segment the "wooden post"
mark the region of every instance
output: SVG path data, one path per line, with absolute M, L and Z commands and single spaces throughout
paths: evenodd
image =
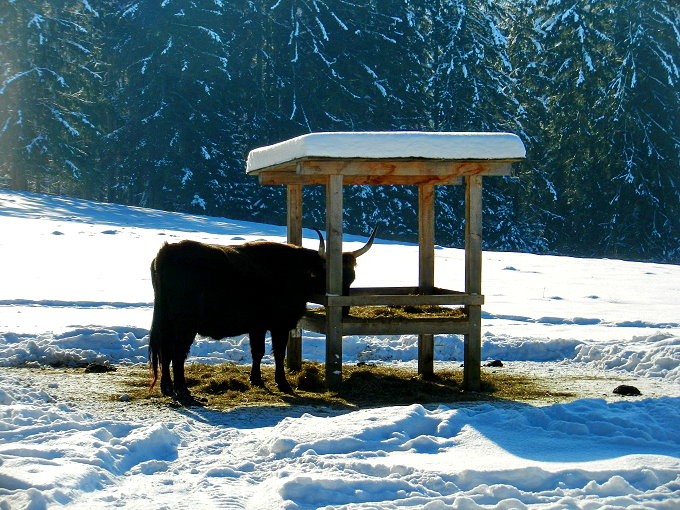
M 297 184 L 287 185 L 287 243 L 302 246 L 302 216 L 303 212 L 302 185 Z M 301 370 L 302 362 L 302 331 L 300 327 L 296 327 L 290 331 L 287 347 L 287 356 L 286 360 L 288 369 L 292 371 L 297 371 Z
M 342 294 L 342 243 L 343 221 L 343 175 L 329 175 L 326 190 L 326 208 L 327 262 L 326 266 L 327 278 L 327 295 L 333 295 L 338 296 Z M 329 390 L 338 390 L 342 381 L 342 308 L 338 306 L 327 306 L 326 323 L 326 383 Z
M 432 294 L 434 286 L 434 185 L 425 184 L 418 187 L 419 207 L 418 213 L 419 223 L 419 290 L 421 294 Z M 425 378 L 433 377 L 434 343 L 434 334 L 419 334 L 418 347 L 418 373 Z
M 465 229 L 465 264 L 466 294 L 481 295 L 482 257 L 482 176 L 468 176 L 464 179 L 466 183 L 465 200 L 465 210 L 466 214 Z M 469 331 L 464 340 L 464 371 L 463 386 L 466 391 L 481 391 L 481 305 L 468 305 L 467 310 L 469 325 Z

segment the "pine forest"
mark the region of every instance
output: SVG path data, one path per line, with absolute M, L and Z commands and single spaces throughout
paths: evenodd
M 134 0 L 0 0 L 0 187 L 268 223 L 285 223 L 285 188 L 260 185 L 244 171 L 248 151 L 313 131 L 503 131 L 519 134 L 527 149 L 527 160 L 515 166 L 514 176 L 484 180 L 484 249 L 680 263 L 680 5 L 671 0 Z M 377 224 L 382 238 L 417 240 L 417 189 L 407 186 L 348 186 L 345 195 L 345 232 L 365 235 Z M 463 246 L 463 186 L 437 187 L 437 244 Z M 305 227 L 323 227 L 325 194 L 318 186 L 305 187 Z

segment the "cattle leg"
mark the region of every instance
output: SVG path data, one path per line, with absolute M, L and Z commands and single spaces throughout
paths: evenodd
M 174 391 L 174 397 L 181 399 L 188 398 L 191 396 L 186 384 L 184 373 L 184 365 L 186 356 L 175 356 L 172 363 L 173 365 Z
M 162 394 L 166 396 L 174 396 L 174 391 L 173 382 L 170 375 L 170 367 L 171 357 L 165 352 L 161 351 L 161 357 L 160 355 L 161 365 L 161 383 L 160 385 Z
M 185 333 L 177 336 L 180 338 L 188 338 L 188 340 L 184 340 L 178 339 L 173 346 L 172 361 L 174 385 L 174 397 L 180 399 L 190 398 L 191 396 L 186 383 L 184 369 L 185 361 L 188 355 L 191 344 L 196 333 Z
M 251 331 L 249 334 L 250 345 L 252 360 L 252 366 L 250 376 L 250 381 L 253 386 L 264 387 L 264 382 L 261 375 L 261 361 L 265 352 L 265 331 Z
M 149 334 L 149 353 L 150 359 L 154 368 L 154 380 L 156 376 L 156 368 L 159 364 L 161 371 L 160 386 L 162 394 L 166 396 L 174 396 L 174 390 L 173 382 L 170 373 L 170 367 L 174 342 L 172 334 L 167 327 L 160 319 L 160 312 L 157 313 L 158 307 L 154 311 L 152 327 Z
M 293 393 L 293 391 L 285 376 L 284 361 L 288 339 L 289 330 L 272 330 L 272 340 L 275 362 L 275 380 L 280 391 L 287 393 Z

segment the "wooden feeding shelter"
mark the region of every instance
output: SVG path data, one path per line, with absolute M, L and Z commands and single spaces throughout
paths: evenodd
M 426 377 L 433 374 L 434 334 L 464 334 L 464 388 L 477 392 L 480 388 L 482 284 L 482 177 L 511 175 L 512 164 L 525 158 L 525 147 L 516 135 L 506 133 L 405 132 L 334 132 L 330 133 L 312 133 L 251 151 L 247 161 L 247 174 L 256 175 L 262 185 L 285 185 L 287 189 L 287 221 L 288 243 L 302 244 L 302 191 L 304 185 L 324 185 L 326 189 L 327 295 L 315 297 L 313 301 L 326 307 L 326 315 L 308 313 L 290 335 L 287 359 L 290 369 L 301 367 L 301 329 L 326 334 L 326 381 L 330 389 L 337 388 L 342 380 L 342 335 L 370 334 L 385 335 L 418 334 L 418 372 Z M 343 185 L 418 185 L 419 263 L 419 287 L 351 288 L 349 295 L 342 295 Z M 465 290 L 457 291 L 434 285 L 434 191 L 436 185 L 460 185 L 465 183 Z M 402 319 L 360 319 L 342 316 L 342 306 L 393 306 L 397 305 L 463 305 L 466 313 L 463 319 L 438 318 Z

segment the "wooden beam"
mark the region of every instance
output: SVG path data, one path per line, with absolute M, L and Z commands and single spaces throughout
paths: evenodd
M 350 296 L 361 295 L 419 295 L 420 291 L 419 287 L 351 287 L 349 294 Z M 431 295 L 464 295 L 464 292 L 447 289 L 446 288 L 434 287 Z
M 302 228 L 303 206 L 303 189 L 302 185 L 297 184 L 287 185 L 287 243 L 302 246 Z M 297 371 L 301 370 L 302 362 L 302 331 L 300 327 L 296 327 L 290 331 L 288 341 L 286 355 L 286 361 L 288 369 L 292 371 Z
M 480 295 L 469 296 L 465 294 L 455 295 L 355 295 L 334 297 L 328 295 L 324 304 L 331 304 L 334 306 L 406 306 L 411 305 L 415 306 L 428 305 L 482 305 L 485 297 Z
M 300 184 L 291 184 L 287 186 L 287 242 L 298 246 L 302 246 L 302 227 L 303 205 L 303 186 Z
M 473 294 L 481 294 L 482 282 L 481 278 L 482 270 L 482 178 L 477 176 L 472 177 L 466 177 L 465 209 L 466 213 L 465 234 L 466 250 L 465 254 L 466 274 L 466 293 Z
M 296 171 L 301 174 L 354 175 L 436 175 L 459 176 L 484 175 L 510 175 L 512 171 L 512 160 L 444 160 L 422 159 L 300 159 L 301 167 Z
M 393 319 L 349 319 L 345 318 L 342 322 L 343 334 L 348 335 L 391 335 L 414 334 L 468 334 L 471 324 L 466 320 L 434 319 L 403 319 L 399 320 Z M 305 330 L 312 331 L 328 335 L 327 324 L 327 319 L 322 316 L 316 316 L 312 314 L 307 314 L 301 319 L 301 324 Z
M 246 174 L 252 176 L 257 176 L 263 172 L 266 172 L 272 170 L 284 172 L 289 171 L 295 171 L 299 160 L 292 160 L 286 162 L 252 170 L 246 171 Z
M 482 176 L 477 176 L 466 177 L 465 206 L 465 263 L 466 293 L 472 295 L 481 295 L 482 286 Z M 467 312 L 470 323 L 470 330 L 464 340 L 464 373 L 463 386 L 468 391 L 480 391 L 481 379 L 481 305 L 467 305 Z
M 414 320 L 399 322 L 379 322 L 361 320 L 361 322 L 343 324 L 345 334 L 350 335 L 384 335 L 425 334 L 431 335 L 442 334 L 465 334 L 469 329 L 468 321 Z
M 418 304 L 423 305 L 466 305 L 473 304 L 480 305 L 484 304 L 484 295 L 471 296 L 463 292 L 435 287 L 431 294 L 421 294 L 418 287 L 352 287 L 349 291 L 349 295 L 329 297 L 325 295 L 311 295 L 309 302 L 325 306 L 331 299 L 336 305 L 343 306 L 402 305 Z
M 440 175 L 351 175 L 344 178 L 344 185 L 418 185 L 422 184 L 441 185 L 462 185 L 462 177 L 458 176 Z M 327 176 L 323 174 L 302 175 L 289 171 L 266 171 L 259 174 L 259 183 L 263 185 L 289 185 L 293 184 L 308 185 L 325 185 L 327 181 Z
M 342 246 L 343 224 L 343 175 L 332 175 L 327 177 L 328 181 L 326 189 L 326 214 L 327 276 L 327 293 L 331 295 L 342 295 Z
M 342 244 L 343 222 L 343 175 L 329 175 L 326 190 L 326 217 L 327 251 L 326 258 L 327 293 L 329 297 L 342 295 Z M 342 308 L 338 306 L 329 306 L 327 310 L 326 323 L 326 359 L 325 363 L 326 383 L 329 390 L 338 390 L 342 381 Z
M 419 288 L 421 293 L 431 293 L 434 287 L 434 232 L 435 228 L 434 207 L 434 186 L 430 185 L 420 185 L 418 188 L 418 196 L 419 248 Z
M 435 228 L 434 207 L 435 193 L 434 186 L 422 184 L 418 186 L 419 195 L 418 217 L 419 225 L 419 291 L 424 294 L 431 294 L 434 288 L 434 232 Z M 434 348 L 434 336 L 430 334 L 419 334 L 418 345 L 418 373 L 425 378 L 431 378 L 433 374 Z

